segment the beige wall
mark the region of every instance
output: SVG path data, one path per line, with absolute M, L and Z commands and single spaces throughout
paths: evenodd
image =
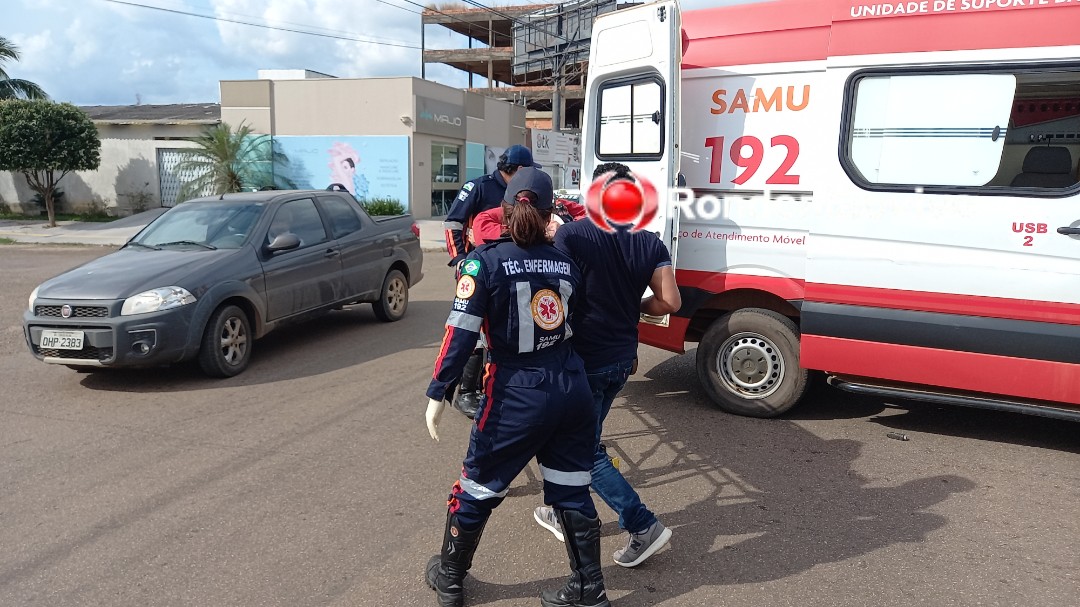
M 433 185 L 432 180 L 431 155 L 431 143 L 435 140 L 442 142 L 453 142 L 444 138 L 417 133 L 412 136 L 410 145 L 412 162 L 410 177 L 411 182 L 410 193 L 411 200 L 410 211 L 416 218 L 431 218 L 431 201 Z
M 504 147 L 517 143 L 526 144 L 525 108 L 416 78 L 402 78 L 221 81 L 222 120 L 233 125 L 245 121 L 260 133 L 282 136 L 410 136 L 410 211 L 417 219 L 430 217 L 432 187 L 431 142 L 455 143 L 464 149 L 465 140 L 492 146 Z M 417 96 L 464 108 L 466 138 L 439 136 L 417 131 Z
M 102 135 L 101 162 L 98 170 L 69 173 L 58 184 L 64 194 L 63 203 L 57 212 L 78 212 L 97 207 L 113 215 L 130 215 L 133 201 L 131 194 L 146 192 L 152 196 L 146 208 L 160 207 L 160 188 L 157 164 L 157 149 L 192 147 L 188 141 L 156 141 L 152 139 L 118 138 L 105 138 L 104 134 L 111 133 L 112 129 L 98 127 Z M 36 208 L 32 201 L 35 194 L 27 185 L 23 175 L 0 171 L 0 202 L 8 205 L 14 211 L 33 212 Z
M 260 133 L 285 136 L 410 135 L 412 128 L 401 121 L 402 115 L 412 119 L 412 104 L 402 101 L 411 99 L 411 78 L 371 79 L 318 79 L 266 81 L 224 81 L 220 83 L 223 121 L 235 125 L 244 120 Z
M 223 123 L 236 127 L 243 123 L 249 125 L 256 133 L 273 134 L 272 110 L 272 81 L 221 81 L 219 85 L 221 100 L 221 119 Z
M 467 130 L 469 141 L 497 147 L 507 147 L 514 144 L 528 145 L 527 132 L 525 125 L 525 108 L 467 92 L 470 97 L 479 98 L 483 106 L 483 119 L 474 118 L 471 114 L 468 118 Z M 468 107 L 473 104 L 471 99 Z

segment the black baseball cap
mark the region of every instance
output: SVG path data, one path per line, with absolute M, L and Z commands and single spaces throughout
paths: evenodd
M 522 191 L 532 191 L 536 196 L 534 207 L 539 210 L 549 210 L 553 208 L 553 187 L 551 177 L 534 166 L 518 168 L 508 184 L 503 199 L 508 204 L 513 205 L 517 203 L 517 194 Z

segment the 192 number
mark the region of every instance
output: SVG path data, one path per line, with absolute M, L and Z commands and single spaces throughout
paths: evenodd
M 764 156 L 764 146 L 761 140 L 753 136 L 740 136 L 732 142 L 728 154 L 732 162 L 743 169 L 730 181 L 737 185 L 742 185 L 752 178 L 761 167 Z M 800 183 L 800 176 L 789 173 L 798 158 L 800 146 L 794 137 L 786 135 L 778 135 L 771 138 L 770 143 L 772 148 L 783 146 L 786 150 L 785 159 L 765 182 L 771 185 L 796 185 Z M 710 183 L 721 183 L 725 143 L 725 136 L 706 138 L 705 144 L 712 149 L 712 158 L 710 170 Z M 749 149 L 749 156 L 743 155 L 745 149 Z

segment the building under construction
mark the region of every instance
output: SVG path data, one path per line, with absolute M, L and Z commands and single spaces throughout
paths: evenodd
M 580 130 L 584 104 L 585 78 L 587 69 L 592 23 L 597 16 L 633 4 L 607 0 L 576 0 L 562 3 L 487 7 L 478 2 L 459 5 L 434 5 L 422 11 L 422 33 L 431 25 L 439 25 L 466 37 L 466 48 L 431 49 L 422 41 L 422 62 L 445 64 L 469 73 L 469 91 L 523 105 L 528 109 L 527 124 L 531 129 Z

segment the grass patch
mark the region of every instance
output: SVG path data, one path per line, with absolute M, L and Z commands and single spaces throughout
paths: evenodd
M 56 214 L 56 221 L 62 221 L 103 222 L 111 222 L 120 218 L 111 216 L 103 212 L 89 212 L 81 214 L 63 213 Z M 37 222 L 47 222 L 47 215 L 42 215 L 38 216 L 15 213 L 4 213 L 0 212 L 0 220 L 30 221 Z
M 0 237 L 0 245 L 7 245 L 14 244 L 17 242 L 13 239 L 4 237 Z

